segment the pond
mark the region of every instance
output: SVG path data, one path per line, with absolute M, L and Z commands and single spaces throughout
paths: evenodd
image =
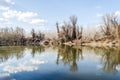
M 41 47 L 33 46 L 35 47 L 30 46 L 28 47 L 16 46 L 10 47 L 0 47 L 0 80 L 120 80 L 120 48 L 112 47 L 113 48 L 107 47 L 83 47 L 85 46 L 81 47 L 73 46 L 72 47 L 66 46 L 57 46 L 47 47 L 39 46 Z

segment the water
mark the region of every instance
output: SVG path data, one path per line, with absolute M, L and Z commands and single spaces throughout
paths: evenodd
M 120 80 L 120 49 L 118 48 L 113 47 L 113 48 L 106 47 L 102 48 L 98 47 L 95 48 L 91 47 L 79 47 L 75 46 L 71 47 L 67 46 L 45 47 L 41 47 L 43 46 L 39 47 L 0 47 L 0 80 Z

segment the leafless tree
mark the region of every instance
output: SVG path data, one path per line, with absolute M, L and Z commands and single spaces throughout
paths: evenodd
M 103 19 L 103 25 L 101 25 L 101 30 L 103 33 L 105 38 L 106 37 L 108 39 L 116 40 L 114 39 L 119 40 L 120 38 L 120 24 L 119 20 L 117 16 L 114 15 L 116 14 L 108 14 L 104 16 Z
M 77 27 L 77 17 L 75 16 L 71 16 L 70 18 L 70 22 L 68 23 L 69 22 L 64 22 L 62 26 L 58 26 L 58 23 L 56 23 L 56 26 L 58 34 L 58 39 L 61 40 L 62 44 L 64 42 L 72 41 L 77 39 L 81 39 L 82 37 L 82 32 L 83 28 L 81 26 L 81 29 L 78 25 Z M 58 29 L 61 28 L 61 30 Z

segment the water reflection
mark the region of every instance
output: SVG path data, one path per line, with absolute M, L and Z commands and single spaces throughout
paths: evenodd
M 120 71 L 120 48 L 118 47 L 92 47 L 88 46 L 90 47 L 86 47 L 85 46 L 86 50 L 93 51 L 95 51 L 93 52 L 97 55 L 100 55 L 101 56 L 100 61 L 100 62 L 102 65 L 102 70 L 107 73 L 113 73 L 114 74 L 118 72 L 119 69 Z
M 58 47 L 58 52 L 57 59 L 56 63 L 59 64 L 59 62 L 61 59 L 64 64 L 64 65 L 68 65 L 66 64 L 70 65 L 70 69 L 72 72 L 76 72 L 78 70 L 77 61 L 84 59 L 83 58 L 82 52 L 82 48 L 75 47 L 65 46 L 62 46 Z
M 33 50 L 32 51 L 31 53 L 33 57 L 37 54 L 39 54 L 45 51 L 45 47 L 41 46 L 36 46 L 32 47 L 28 47 Z
M 103 65 L 103 71 L 109 73 L 117 73 L 118 69 L 119 71 L 118 66 L 120 69 L 119 64 L 120 66 L 120 48 L 112 48 L 106 49 L 108 48 L 105 48 L 101 50 L 105 53 L 102 55 L 100 56 L 102 56 L 101 61 Z
M 0 47 L 0 80 L 16 80 L 18 79 L 14 79 L 11 75 L 14 75 L 16 78 L 17 74 L 22 73 L 31 72 L 31 73 L 36 70 L 36 71 L 38 70 L 40 65 L 47 63 L 47 60 L 40 58 L 38 58 L 34 55 L 41 55 L 41 53 L 45 51 L 45 48 L 41 46 L 42 47 L 28 46 L 30 47 L 25 46 L 27 47 L 23 46 L 17 46 L 13 47 L 15 46 L 9 47 L 11 46 L 7 47 L 3 46 L 5 47 Z M 26 75 L 20 75 L 24 77 Z
M 38 70 L 38 66 L 37 65 L 43 64 L 47 62 L 47 61 L 39 59 L 31 59 L 23 62 L 17 63 L 15 64 L 17 65 L 8 65 L 3 68 L 3 71 L 6 72 L 11 73 L 9 74 L 13 73 L 11 74 L 15 73 L 14 74 L 25 71 L 30 72 L 31 71 Z
M 3 62 L 7 61 L 9 58 L 13 58 L 14 56 L 18 59 L 23 57 L 24 52 L 22 51 L 24 51 L 24 47 L 0 47 L 0 63 Z
M 31 53 L 32 57 L 36 56 L 35 55 L 35 54 L 39 54 L 45 51 L 45 48 L 43 46 L 37 47 L 32 47 L 34 46 L 29 47 L 21 46 L 15 46 L 13 47 L 14 46 L 10 47 L 3 46 L 5 47 L 0 47 L 0 63 L 4 62 L 11 58 L 11 60 L 14 56 L 16 59 L 21 59 L 22 58 L 26 55 L 25 52 L 27 50 L 32 50 Z
M 63 46 L 65 45 L 61 46 L 53 47 L 52 51 L 56 51 L 57 49 L 57 55 L 56 62 L 53 63 L 56 63 L 58 65 L 64 64 L 64 68 L 65 66 L 69 66 L 69 70 L 72 72 L 78 72 L 81 67 L 77 64 L 81 64 L 81 65 L 83 64 L 79 62 L 86 60 L 86 56 L 89 57 L 89 56 L 86 55 L 90 55 L 95 59 L 92 60 L 98 60 L 99 62 L 97 64 L 101 65 L 100 68 L 103 72 L 107 73 L 111 73 L 116 74 L 118 71 L 119 73 L 120 67 L 120 48 L 112 47 L 113 48 L 107 47 L 89 47 L 91 46 L 86 47 L 82 46 L 84 47 L 73 46 L 71 47 L 69 46 Z M 46 48 L 41 46 L 42 47 L 34 47 L 36 46 L 32 47 L 33 46 L 29 47 L 23 47 L 17 46 L 19 47 L 14 46 L 16 47 L 0 47 L 0 64 L 4 62 L 7 62 L 8 59 L 12 59 L 14 57 L 18 60 L 22 58 L 26 55 L 25 51 L 27 50 L 30 51 L 31 56 L 34 58 L 36 54 L 43 55 L 41 54 L 46 53 Z M 18 67 L 14 68 L 14 66 L 10 67 L 12 66 L 8 66 L 7 65 L 6 70 L 11 69 L 17 69 L 16 70 L 20 68 L 22 67 L 20 66 L 25 67 L 24 65 L 18 65 L 16 66 Z M 29 63 L 35 62 L 31 60 L 30 59 Z M 95 64 L 88 64 L 91 65 L 97 65 Z M 87 62 L 89 63 L 89 58 Z M 39 63 L 39 60 L 36 61 Z M 32 66 L 33 67 L 36 69 L 36 67 Z M 99 56 L 99 58 L 96 57 Z M 24 64 L 27 65 L 27 63 Z M 31 66 L 30 69 L 31 71 Z M 47 53 L 49 53 L 48 51 Z M 53 55 L 55 55 L 54 53 Z M 23 71 L 25 71 L 24 69 Z
M 68 65 L 70 66 L 70 70 L 73 72 L 76 72 L 78 69 L 77 62 L 81 60 L 81 61 L 85 59 L 84 58 L 83 55 L 86 54 L 81 51 L 84 51 L 90 53 L 94 53 L 96 58 L 96 56 L 100 56 L 100 64 L 102 64 L 102 66 L 101 66 L 103 71 L 107 73 L 117 73 L 118 71 L 119 69 L 120 71 L 120 48 L 118 48 L 112 47 L 114 48 L 106 47 L 89 47 L 91 46 L 85 47 L 79 47 L 75 46 L 77 47 L 73 46 L 75 47 L 65 46 L 62 46 L 58 47 L 58 53 L 57 57 L 56 64 L 59 64 L 61 60 L 63 60 L 61 61 L 65 64 L 63 65 Z

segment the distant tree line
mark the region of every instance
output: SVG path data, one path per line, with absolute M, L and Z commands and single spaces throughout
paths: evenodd
M 77 43 L 82 43 L 94 41 L 100 41 L 120 43 L 120 21 L 119 17 L 114 14 L 108 14 L 104 16 L 103 16 L 102 20 L 103 22 L 98 26 L 96 32 L 95 29 L 94 30 L 92 26 L 91 29 L 92 27 L 92 31 L 88 30 L 86 33 L 84 29 L 83 31 L 83 27 L 78 25 L 77 22 L 77 18 L 76 16 L 72 16 L 71 15 L 70 20 L 69 22 L 65 22 L 61 25 L 57 23 L 56 24 L 57 31 L 58 35 L 58 39 L 52 40 L 51 41 L 51 42 L 59 44 L 68 42 Z M 27 37 L 25 34 L 25 30 L 19 27 L 14 28 L 16 29 L 10 28 L 0 28 L 0 45 L 10 45 L 8 46 L 15 45 L 39 45 L 39 43 L 45 39 L 45 34 L 44 34 L 40 32 L 35 32 L 35 31 L 33 28 L 31 31 L 31 37 Z M 47 43 L 50 42 L 50 40 L 48 40 Z M 87 33 L 89 34 L 86 34 Z
M 31 32 L 31 37 L 27 37 L 25 34 L 25 30 L 23 28 L 17 27 L 15 29 L 11 28 L 0 28 L 0 45 L 3 46 L 3 45 L 6 46 L 11 46 L 16 45 L 14 46 L 21 45 L 36 45 L 37 44 L 38 45 L 40 41 L 42 41 L 44 39 L 45 35 L 44 34 L 39 32 L 40 33 L 36 33 L 33 28 Z

